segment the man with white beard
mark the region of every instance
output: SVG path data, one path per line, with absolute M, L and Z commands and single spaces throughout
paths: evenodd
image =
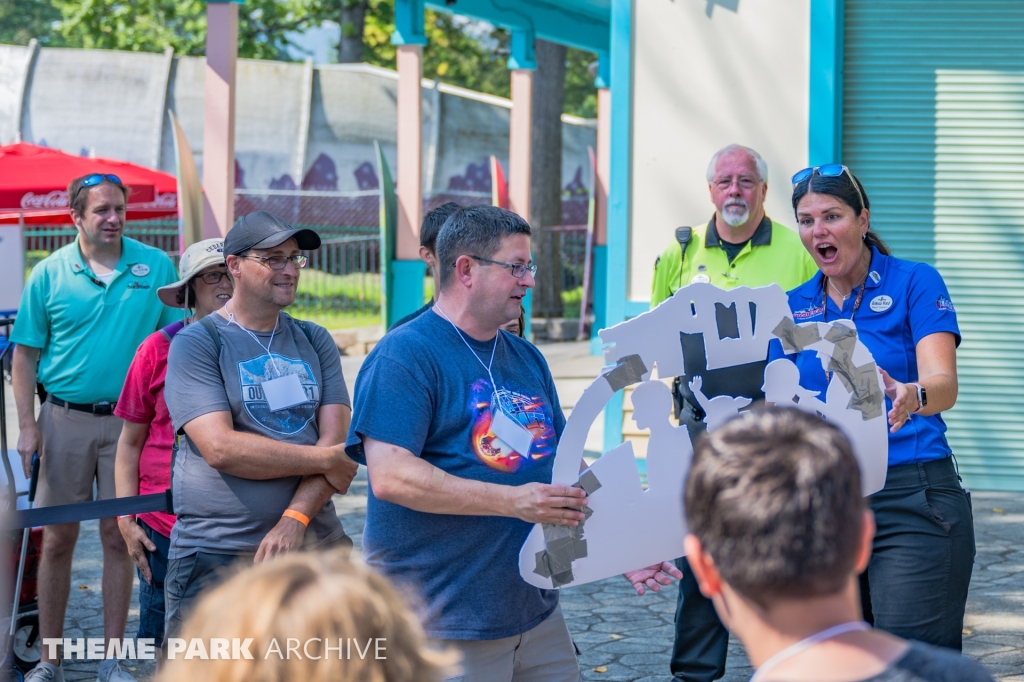
M 763 205 L 767 190 L 767 164 L 757 151 L 734 143 L 716 152 L 708 165 L 707 180 L 715 213 L 706 225 L 676 229 L 676 239 L 656 260 L 651 302 L 652 309 L 684 285 L 698 282 L 709 283 L 726 290 L 741 286 L 757 287 L 777 283 L 787 292 L 810 279 L 818 268 L 794 231 L 766 217 Z M 729 634 L 718 618 L 711 601 L 701 595 L 687 561 L 676 560 L 682 574 L 676 617 L 676 635 L 671 666 L 674 679 L 689 682 L 709 682 L 724 676 Z M 694 375 L 701 375 L 703 393 L 708 399 L 721 395 L 760 398 L 765 364 L 761 362 L 707 372 L 702 336 L 685 334 L 681 338 L 687 375 L 673 384 L 676 415 L 694 440 L 705 428 L 705 414 L 687 385 Z M 719 318 L 719 333 L 735 333 L 739 311 L 723 311 Z

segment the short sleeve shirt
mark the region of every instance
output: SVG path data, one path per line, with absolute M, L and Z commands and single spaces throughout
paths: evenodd
M 142 448 L 138 465 L 139 488 L 138 493 L 143 495 L 163 492 L 170 487 L 171 455 L 174 438 L 171 420 L 164 397 L 164 386 L 167 367 L 167 360 L 171 339 L 182 326 L 180 321 L 148 336 L 137 351 L 130 367 L 120 396 L 114 411 L 115 415 L 130 422 L 148 425 L 148 433 Z M 175 517 L 165 512 L 152 512 L 138 515 L 140 519 L 152 528 L 166 537 L 170 536 Z
M 365 360 L 356 382 L 354 415 L 346 447 L 351 458 L 365 465 L 363 439 L 367 437 L 402 447 L 446 472 L 462 478 L 509 486 L 551 481 L 555 449 L 565 423 L 549 368 L 540 352 L 531 343 L 501 330 L 493 341 L 480 342 L 460 333 L 438 313 L 431 310 L 386 334 Z M 515 518 L 422 513 L 375 497 L 371 480 L 363 542 L 364 558 L 373 567 L 416 592 L 424 605 L 426 634 L 435 639 L 490 640 L 521 634 L 543 621 L 557 607 L 557 591 L 539 589 L 524 582 L 519 574 L 519 553 L 533 525 Z M 510 406 L 506 413 L 534 434 L 529 453 L 515 452 L 491 433 L 492 410 L 499 400 Z M 493 351 L 494 390 L 486 370 Z
M 148 335 L 181 317 L 182 311 L 164 306 L 157 297 L 156 289 L 177 280 L 177 273 L 169 257 L 163 251 L 122 236 L 122 255 L 108 284 L 103 283 L 84 263 L 77 240 L 57 250 L 34 267 L 24 290 L 11 338 L 14 343 L 41 349 L 38 377 L 48 392 L 65 401 L 84 404 L 117 400 L 130 364 L 137 348 Z
M 810 279 L 817 271 L 817 266 L 796 232 L 765 217 L 752 236 L 731 260 L 716 227 L 715 216 L 705 225 L 694 228 L 684 258 L 678 240 L 669 245 L 657 260 L 652 284 L 651 307 L 656 306 L 683 286 L 697 282 L 709 283 L 726 290 L 739 286 L 758 287 L 777 283 L 786 291 Z
M 930 265 L 901 260 L 881 253 L 873 247 L 870 267 L 861 304 L 855 313 L 856 293 L 846 301 L 840 310 L 827 295 L 823 306 L 823 276 L 819 273 L 809 281 L 789 293 L 789 302 L 796 323 L 853 318 L 860 339 L 872 353 L 877 366 L 901 383 L 918 382 L 916 344 L 930 334 L 945 332 L 953 334 L 958 346 L 961 339 L 954 306 L 941 275 Z M 940 415 L 914 416 L 897 432 L 889 435 L 889 466 L 943 459 L 952 453 L 945 437 L 946 425 Z M 808 390 L 826 392 L 827 378 L 815 350 L 788 356 L 796 362 L 801 374 L 800 384 Z M 770 360 L 784 356 L 780 343 L 774 339 L 770 345 Z M 886 412 L 891 409 L 891 401 L 886 397 Z
M 335 404 L 350 405 L 337 348 L 326 329 L 307 323 L 311 341 L 291 317 L 282 312 L 271 342 L 271 332 L 249 332 L 216 312 L 208 317 L 217 327 L 222 343 L 219 355 L 213 337 L 202 324 L 191 324 L 174 337 L 169 354 L 164 396 L 177 434 L 193 419 L 212 412 L 230 412 L 235 430 L 290 443 L 313 446 L 318 440 L 317 411 L 321 405 Z M 198 551 L 241 554 L 255 552 L 263 538 L 280 519 L 300 483 L 300 475 L 264 480 L 245 479 L 212 469 L 188 437 L 182 437 L 174 460 L 172 489 L 177 520 L 171 538 L 170 559 L 181 558 Z M 261 390 L 261 383 L 285 374 L 297 374 L 308 400 L 291 407 L 272 412 Z M 308 526 L 307 541 L 329 542 L 344 535 L 330 500 Z

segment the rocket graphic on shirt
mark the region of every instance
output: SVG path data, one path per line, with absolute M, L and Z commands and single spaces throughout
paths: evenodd
M 487 380 L 481 379 L 471 384 L 469 405 L 473 426 L 471 433 L 472 451 L 481 462 L 495 470 L 508 473 L 514 473 L 552 455 L 557 444 L 550 408 L 541 397 L 531 396 L 503 387 L 495 392 Z M 506 414 L 532 433 L 533 441 L 528 453 L 518 453 L 498 438 L 491 430 L 493 416 L 499 402 L 505 406 Z

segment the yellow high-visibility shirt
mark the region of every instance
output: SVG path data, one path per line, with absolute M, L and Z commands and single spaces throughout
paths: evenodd
M 679 241 L 673 241 L 656 260 L 650 304 L 652 308 L 668 298 L 682 286 L 696 282 L 707 282 L 726 290 L 739 286 L 759 287 L 777 283 L 787 292 L 809 280 L 818 270 L 811 255 L 805 249 L 796 232 L 765 217 L 748 242 L 730 264 L 726 251 L 722 247 L 713 216 L 707 225 L 693 228 L 692 238 L 682 259 Z

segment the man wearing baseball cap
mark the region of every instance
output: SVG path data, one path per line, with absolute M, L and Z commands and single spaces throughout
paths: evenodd
M 344 442 L 350 417 L 350 402 L 335 344 L 325 328 L 294 319 L 281 311 L 294 301 L 300 270 L 308 262 L 302 251 L 319 249 L 320 237 L 310 229 L 294 229 L 277 216 L 261 210 L 240 218 L 225 238 L 224 251 L 227 269 L 235 288 L 225 307 L 180 331 L 170 348 L 164 394 L 174 429 L 179 438 L 171 474 L 176 522 L 172 533 L 165 584 L 167 637 L 175 637 L 201 590 L 215 582 L 219 570 L 237 561 L 257 561 L 307 545 L 351 544 L 336 515 L 331 495 L 346 492 L 358 466 L 345 455 Z
M 174 434 L 164 395 L 164 387 L 168 353 L 172 339 L 187 324 L 201 319 L 222 307 L 231 297 L 232 285 L 224 263 L 224 239 L 217 238 L 197 242 L 186 249 L 179 262 L 180 280 L 156 290 L 160 301 L 171 308 L 183 309 L 183 318 L 148 336 L 136 351 L 114 413 L 124 421 L 117 447 L 115 479 L 118 498 L 163 492 L 170 487 L 170 469 Z M 117 520 L 120 530 L 139 575 L 139 620 L 138 639 L 153 639 L 161 647 L 164 630 L 164 585 L 171 532 L 176 517 L 166 512 L 153 512 L 145 514 L 120 516 Z

